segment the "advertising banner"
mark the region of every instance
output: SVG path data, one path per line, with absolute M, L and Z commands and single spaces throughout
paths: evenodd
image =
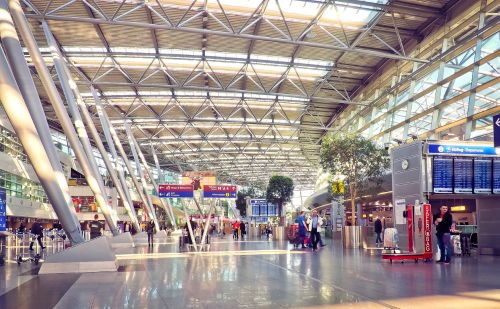
M 160 185 L 159 186 L 159 193 L 158 193 L 160 198 L 193 198 L 193 185 L 188 185 L 166 184 L 162 184 Z
M 429 204 L 425 204 L 423 205 L 424 227 L 424 253 L 432 253 L 432 218 L 431 205 Z
M 237 187 L 236 186 L 216 185 L 204 185 L 203 190 L 204 198 L 236 198 Z
M 216 185 L 216 173 L 213 171 L 191 171 L 187 172 L 182 172 L 182 184 L 187 185 L 192 185 L 195 191 L 202 190 L 204 186 L 211 185 L 211 186 Z

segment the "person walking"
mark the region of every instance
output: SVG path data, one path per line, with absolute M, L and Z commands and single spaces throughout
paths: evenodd
M 148 237 L 148 246 L 153 246 L 153 237 L 155 226 L 154 222 L 155 221 L 151 220 L 146 224 L 146 230 Z
M 233 239 L 238 240 L 239 237 L 238 234 L 240 226 L 240 224 L 238 220 L 236 220 L 233 224 Z
M 308 229 L 304 215 L 304 211 L 300 211 L 300 213 L 298 219 L 298 233 L 300 237 L 300 242 L 302 246 L 302 248 L 306 248 L 305 244 L 304 243 Z
M 42 250 L 46 248 L 43 245 L 42 238 L 43 240 L 43 228 L 39 222 L 38 219 L 35 219 L 35 221 L 32 226 L 31 229 L 31 233 L 33 236 L 33 237 L 30 243 L 29 250 L 31 251 L 35 250 L 33 248 L 35 237 L 37 240 L 39 245 Z
M 382 244 L 381 234 L 382 232 L 382 222 L 378 216 L 374 223 L 374 231 L 376 234 L 376 246 L 379 247 L 379 244 Z
M 313 251 L 317 251 L 317 247 L 319 240 L 319 235 L 318 228 L 320 228 L 323 222 L 322 218 L 318 216 L 318 214 L 317 210 L 313 210 L 312 215 L 312 216 L 308 221 L 308 228 L 311 236 L 310 237 L 310 241 L 312 242 L 313 250 Z
M 241 222 L 240 226 L 241 238 L 243 241 L 244 239 L 245 234 L 246 236 L 246 227 L 245 222 Z
M 94 220 L 90 222 L 89 226 L 90 232 L 90 238 L 91 240 L 98 237 L 102 236 L 102 233 L 103 225 L 98 219 L 98 214 L 95 214 L 94 219 Z
M 438 213 L 434 215 L 433 221 L 436 226 L 436 234 L 437 238 L 438 246 L 440 250 L 440 259 L 436 262 L 439 263 L 450 264 L 451 260 L 452 251 L 452 247 L 450 235 L 450 230 L 452 223 L 452 216 L 448 209 L 448 206 L 442 205 Z

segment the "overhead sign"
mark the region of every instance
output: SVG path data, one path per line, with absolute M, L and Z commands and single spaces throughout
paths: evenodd
M 166 184 L 163 184 L 159 185 L 159 197 L 162 198 L 193 198 L 193 185 L 186 185 Z
M 496 149 L 495 147 L 491 146 L 469 145 L 458 145 L 438 144 L 434 144 L 430 143 L 432 144 L 428 144 L 428 154 L 439 155 L 451 155 L 449 154 L 458 155 L 475 155 L 475 156 L 479 155 L 496 156 L 500 155 L 500 149 Z
M 6 192 L 4 188 L 0 189 L 0 232 L 2 232 L 6 231 L 6 210 L 7 212 L 6 205 Z
M 493 116 L 493 123 L 494 143 L 494 147 L 500 147 L 500 113 L 499 115 Z
M 236 186 L 214 185 L 204 185 L 203 188 L 204 198 L 236 198 L 237 187 Z

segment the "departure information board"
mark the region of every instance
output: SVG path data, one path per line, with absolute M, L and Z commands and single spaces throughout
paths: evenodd
M 474 193 L 492 193 L 492 162 L 491 158 L 474 158 Z
M 435 156 L 433 159 L 433 193 L 453 193 L 453 158 L 449 157 L 441 157 Z
M 500 194 L 500 159 L 493 159 L 493 193 L 496 194 Z
M 454 180 L 453 193 L 472 193 L 473 189 L 473 159 L 471 158 L 463 157 L 459 158 L 454 158 L 453 169 L 453 176 Z

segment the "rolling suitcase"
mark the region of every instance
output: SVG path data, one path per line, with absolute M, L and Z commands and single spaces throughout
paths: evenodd
M 384 232 L 384 240 L 383 238 L 384 244 L 384 248 L 398 248 L 398 244 L 399 240 L 398 231 L 394 228 L 386 228 Z
M 453 247 L 453 251 L 455 255 L 463 255 L 463 252 L 461 244 L 461 239 L 460 235 L 451 235 L 450 240 Z

